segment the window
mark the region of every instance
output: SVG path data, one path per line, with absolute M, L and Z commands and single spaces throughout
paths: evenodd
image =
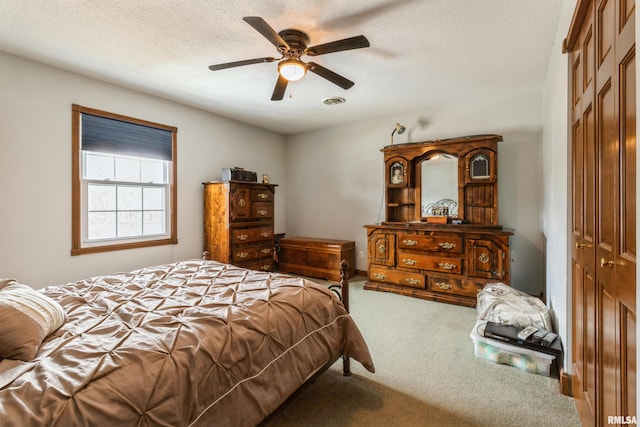
M 73 161 L 72 208 L 72 255 L 177 243 L 176 154 L 176 128 L 73 105 L 72 110 L 72 157 Z

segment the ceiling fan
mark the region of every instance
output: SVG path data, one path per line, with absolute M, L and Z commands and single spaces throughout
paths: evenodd
M 305 32 L 294 29 L 287 29 L 277 32 L 261 17 L 250 16 L 242 18 L 274 45 L 282 56 L 280 58 L 266 57 L 232 62 L 208 66 L 213 71 L 253 64 L 278 61 L 278 78 L 271 99 L 273 101 L 282 100 L 289 81 L 295 81 L 300 79 L 305 75 L 306 71 L 310 71 L 322 77 L 346 90 L 353 86 L 354 82 L 314 62 L 303 62 L 300 58 L 304 55 L 315 56 L 342 51 L 369 47 L 370 43 L 365 36 L 361 35 L 314 46 L 306 47 L 311 40 Z

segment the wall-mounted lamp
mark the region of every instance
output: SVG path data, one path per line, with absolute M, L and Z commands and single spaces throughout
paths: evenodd
M 304 76 L 306 72 L 306 68 L 305 64 L 301 61 L 295 58 L 290 58 L 280 62 L 278 65 L 278 71 L 283 77 L 289 81 L 296 81 L 300 79 Z
M 393 142 L 393 137 L 396 132 L 399 134 L 405 133 L 406 127 L 398 123 L 396 123 L 395 127 L 391 134 L 391 145 L 393 145 L 394 141 Z

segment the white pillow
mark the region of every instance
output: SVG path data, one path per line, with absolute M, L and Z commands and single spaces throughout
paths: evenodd
M 66 314 L 61 306 L 51 298 L 25 285 L 13 281 L 0 288 L 0 358 L 13 359 L 28 361 L 33 360 L 43 340 L 50 334 L 63 325 L 66 320 Z
M 16 282 L 16 280 L 12 278 L 0 278 L 0 290 L 1 290 L 8 285 L 14 282 Z

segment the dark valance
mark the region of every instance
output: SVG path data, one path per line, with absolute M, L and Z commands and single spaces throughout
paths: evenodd
M 82 113 L 82 143 L 81 150 L 88 151 L 132 156 L 172 161 L 172 132 L 168 130 L 90 114 Z

